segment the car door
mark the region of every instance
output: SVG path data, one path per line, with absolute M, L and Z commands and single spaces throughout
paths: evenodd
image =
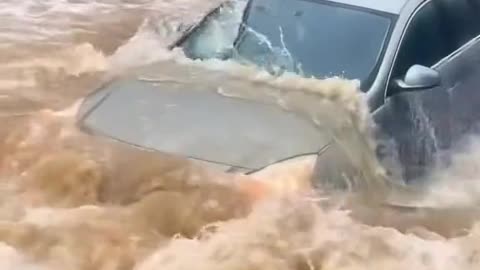
M 463 47 L 446 59 L 445 64 L 449 78 L 454 79 L 455 84 L 448 89 L 450 98 L 451 136 L 452 146 L 457 147 L 459 143 L 463 143 L 466 136 L 479 135 L 480 107 L 480 18 L 480 0 L 444 0 L 443 4 L 444 12 L 448 17 L 450 30 L 454 36 L 454 40 Z
M 455 146 L 461 142 L 468 136 L 476 136 L 480 135 L 480 36 L 468 43 L 459 55 L 455 55 L 453 61 L 461 63 L 457 69 L 451 71 L 462 79 L 457 81 L 456 85 L 449 90 L 451 105 L 451 139 Z
M 452 145 L 452 105 L 450 97 L 451 90 L 463 76 L 461 72 L 457 72 L 461 59 L 457 58 L 448 59 L 449 55 L 455 51 L 457 47 L 445 25 L 449 25 L 441 9 L 435 1 L 428 1 L 414 13 L 406 29 L 392 68 L 389 85 L 386 91 L 386 103 L 374 113 L 374 118 L 378 126 L 379 157 L 390 173 L 409 182 L 421 177 L 431 168 L 440 162 L 448 162 L 448 156 L 443 155 Z M 427 67 L 431 67 L 439 73 L 442 80 L 441 85 L 430 89 L 394 93 L 394 79 L 403 78 L 412 65 L 421 65 Z M 439 61 L 443 59 L 449 60 Z

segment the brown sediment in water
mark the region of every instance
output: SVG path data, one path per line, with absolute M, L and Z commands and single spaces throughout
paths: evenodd
M 9 172 L 19 170 L 15 178 L 3 178 L 3 182 L 14 180 L 14 186 L 4 200 L 18 206 L 18 213 L 0 221 L 0 239 L 40 265 L 46 265 L 52 269 L 151 269 L 159 266 L 176 269 L 199 264 L 203 267 L 252 268 L 280 268 L 301 270 L 334 265 L 336 269 L 351 269 L 334 258 L 338 254 L 350 267 L 363 265 L 380 266 L 371 260 L 376 257 L 387 261 L 392 268 L 397 257 L 405 251 L 389 239 L 408 237 L 413 241 L 440 241 L 445 245 L 461 245 L 456 243 L 471 238 L 472 231 L 466 230 L 458 240 L 447 240 L 460 229 L 475 223 L 474 212 L 449 211 L 408 211 L 365 204 L 355 199 L 340 204 L 352 212 L 350 216 L 333 208 L 323 208 L 300 197 L 287 198 L 262 202 L 252 208 L 250 198 L 229 183 L 232 179 L 226 175 L 213 172 L 179 158 L 139 151 L 129 147 L 78 133 L 62 121 L 50 121 L 37 115 L 20 128 L 33 127 L 40 122 L 44 123 L 33 137 L 34 131 L 30 130 L 7 140 L 19 148 L 13 148 L 9 159 L 19 161 Z M 446 223 L 445 216 L 456 218 Z M 467 252 L 474 252 L 465 247 L 461 247 Z M 175 238 L 177 234 L 187 238 Z
M 364 269 L 381 266 L 374 258 L 385 261 L 390 269 L 411 264 L 396 259 L 406 251 L 408 241 L 433 248 L 437 242 L 445 249 L 463 250 L 465 257 L 456 254 L 464 265 L 475 266 L 477 262 L 463 263 L 463 259 L 473 255 L 476 249 L 468 244 L 475 239 L 475 230 L 469 230 L 479 217 L 474 208 L 414 211 L 390 207 L 381 207 L 350 197 L 337 197 L 340 206 L 353 212 L 349 215 L 334 208 L 324 208 L 316 203 L 311 203 L 302 196 L 284 199 L 279 198 L 251 205 L 251 198 L 237 189 L 232 176 L 211 171 L 181 158 L 142 151 L 125 145 L 80 133 L 68 117 L 63 118 L 44 111 L 11 123 L 12 130 L 6 133 L 2 153 L 2 201 L 0 229 L 0 240 L 39 265 L 45 265 L 52 269 L 149 269 L 160 267 L 176 269 L 198 265 L 206 268 L 223 267 L 227 269 L 260 268 L 310 269 L 324 267 L 336 269 Z M 280 171 L 274 170 L 272 174 L 263 172 L 256 177 L 282 179 Z M 410 254 L 414 261 L 421 260 L 418 254 Z M 336 256 L 340 256 L 346 262 L 342 264 Z M 299 175 L 304 173 L 300 166 Z M 457 240 L 448 238 L 456 236 Z
M 0 222 L 0 241 L 13 247 L 40 263 L 53 264 L 54 269 L 111 269 L 132 269 L 136 262 L 177 234 L 192 238 L 204 226 L 211 223 L 245 216 L 250 206 L 248 198 L 244 193 L 238 191 L 231 185 L 204 181 L 216 175 L 182 159 L 140 151 L 125 146 L 69 131 L 60 123 L 44 121 L 45 126 L 35 127 L 39 118 L 33 117 L 25 125 L 18 125 L 18 133 L 12 131 L 5 141 L 10 146 L 3 149 L 2 186 L 9 186 L 2 201 L 4 205 L 10 204 L 18 206 L 18 212 L 8 219 Z M 47 210 L 42 219 L 28 212 L 40 208 Z M 35 222 L 21 221 L 29 216 Z M 37 135 L 29 128 L 39 128 Z
M 211 171 L 181 158 L 140 151 L 123 145 L 78 132 L 71 118 L 49 110 L 62 109 L 95 89 L 103 80 L 105 73 L 121 71 L 166 56 L 159 46 L 173 39 L 171 35 L 183 20 L 194 21 L 201 17 L 201 10 L 209 10 L 217 1 L 117 1 L 56 1 L 42 2 L 25 0 L 0 2 L 0 22 L 5 26 L 0 33 L 3 42 L 0 47 L 0 217 L 0 268 L 22 270 L 104 270 L 197 269 L 214 270 L 257 269 L 312 270 L 416 269 L 421 270 L 479 269 L 478 198 L 478 145 L 474 143 L 469 152 L 458 159 L 453 169 L 439 170 L 430 178 L 441 180 L 421 197 L 404 201 L 430 206 L 422 209 L 378 205 L 349 194 L 339 194 L 324 204 L 311 197 L 296 193 L 311 188 L 306 181 L 311 172 L 311 162 L 296 166 L 283 166 L 251 176 L 229 175 Z M 362 164 L 366 176 L 376 176 L 377 162 L 369 163 L 368 133 L 363 133 L 369 124 L 368 114 L 352 83 L 339 79 L 321 81 L 301 79 L 288 75 L 273 79 L 258 70 L 212 61 L 199 64 L 205 68 L 229 70 L 237 79 L 227 82 L 223 74 L 205 76 L 202 70 L 183 77 L 187 84 L 203 78 L 205 83 L 224 81 L 226 95 L 240 88 L 248 97 L 264 99 L 256 93 L 276 89 L 280 105 L 288 107 L 303 98 L 296 91 L 310 92 L 326 100 L 314 106 L 318 122 L 329 122 L 356 126 L 354 132 L 340 135 L 346 149 Z M 159 66 L 165 77 L 175 77 L 178 66 L 165 62 Z M 237 182 L 252 181 L 250 177 L 259 178 L 266 187 L 244 185 L 240 190 Z M 332 107 L 346 107 L 347 114 L 331 117 Z M 174 59 L 193 69 L 200 66 L 172 55 L 167 59 Z M 243 80 L 254 81 L 247 90 Z M 282 192 L 290 196 L 267 197 Z M 51 34 L 63 29 L 68 30 L 58 34 Z M 24 16 L 11 10 L 25 12 Z

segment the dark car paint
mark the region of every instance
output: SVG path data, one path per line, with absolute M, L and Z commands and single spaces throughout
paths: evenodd
M 411 182 L 426 175 L 434 167 L 447 166 L 450 162 L 451 152 L 466 136 L 471 135 L 472 127 L 478 123 L 480 109 L 476 109 L 478 100 L 477 88 L 474 83 L 480 83 L 479 75 L 480 63 L 478 59 L 480 55 L 480 39 L 476 38 L 449 55 L 432 67 L 440 73 L 442 80 L 442 85 L 423 91 L 407 92 L 387 97 L 384 104 L 373 113 L 373 117 L 383 133 L 394 145 L 396 155 L 403 168 L 401 177 Z M 466 114 L 472 117 L 460 117 Z
M 460 49 L 455 55 L 437 64 L 435 68 L 442 75 L 442 85 L 425 91 L 398 94 L 386 100 L 386 104 L 379 109 L 374 115 L 375 120 L 389 137 L 394 139 L 397 147 L 399 160 L 404 167 L 403 177 L 411 181 L 426 174 L 432 166 L 447 166 L 450 162 L 451 155 L 450 151 L 461 143 L 465 136 L 478 134 L 478 126 L 480 118 L 480 92 L 478 88 L 480 84 L 480 38 Z
M 460 145 L 468 135 L 478 134 L 480 115 L 479 99 L 480 95 L 475 84 L 480 85 L 480 42 L 478 37 L 449 55 L 432 67 L 440 73 L 442 80 L 441 85 L 431 89 L 388 95 L 394 86 L 393 81 L 398 78 L 393 76 L 393 67 L 398 58 L 398 53 L 406 31 L 413 16 L 426 4 L 435 0 L 412 0 L 407 3 L 400 14 L 393 32 L 377 77 L 371 88 L 367 92 L 369 106 L 378 129 L 376 135 L 378 146 L 377 153 L 391 175 L 395 175 L 394 179 L 403 179 L 409 183 L 426 176 L 434 166 L 440 167 L 449 165 L 452 154 L 452 150 Z M 354 178 L 358 176 L 358 168 L 352 168 L 345 153 L 333 144 L 331 149 L 318 158 L 315 173 L 317 178 L 330 183 L 339 183 L 338 177 L 349 177 Z M 476 0 L 477 6 L 476 12 L 480 12 L 480 2 Z M 480 26 L 479 19 L 474 24 Z M 455 6 L 455 2 L 450 1 L 451 5 Z M 478 36 L 480 31 L 475 30 Z M 468 41 L 472 37 L 463 40 Z
M 480 92 L 476 93 L 476 86 L 480 84 L 480 42 L 476 39 L 441 61 L 434 67 L 442 76 L 442 85 L 427 90 L 401 93 L 392 96 L 388 95 L 393 82 L 397 78 L 393 76 L 393 66 L 398 57 L 398 52 L 406 31 L 412 18 L 423 5 L 435 0 L 408 0 L 399 14 L 384 53 L 383 59 L 378 68 L 378 74 L 367 93 L 368 101 L 372 115 L 379 127 L 378 139 L 380 143 L 379 152 L 383 151 L 385 156 L 396 156 L 403 166 L 400 173 L 406 179 L 414 179 L 424 175 L 429 169 L 440 161 L 448 164 L 450 157 L 448 151 L 457 144 L 468 134 L 477 130 L 477 122 L 480 117 L 480 110 L 477 105 L 480 100 Z M 316 172 L 322 171 L 322 176 L 329 173 L 333 177 L 338 175 L 332 168 L 337 166 L 328 166 L 330 162 L 341 163 L 348 163 L 344 155 L 336 150 L 323 151 L 318 161 Z M 172 47 L 179 46 L 187 36 L 195 30 L 198 24 L 190 29 Z M 334 144 L 330 149 L 337 149 Z

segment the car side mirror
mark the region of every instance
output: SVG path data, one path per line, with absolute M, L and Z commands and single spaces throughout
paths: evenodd
M 414 65 L 409 68 L 403 80 L 401 79 L 396 79 L 393 83 L 392 95 L 404 92 L 408 92 L 424 90 L 430 89 L 440 85 L 441 83 L 441 77 L 438 71 L 431 68 L 420 65 Z

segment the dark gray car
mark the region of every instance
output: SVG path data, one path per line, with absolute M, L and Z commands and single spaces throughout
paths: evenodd
M 480 0 L 250 0 L 246 2 L 228 2 L 211 12 L 200 22 L 189 29 L 172 47 L 182 47 L 188 57 L 203 59 L 209 58 L 232 59 L 262 67 L 274 74 L 285 70 L 319 78 L 337 75 L 360 80 L 360 89 L 366 93 L 371 112 L 379 128 L 379 157 L 396 156 L 401 163 L 401 176 L 408 181 L 421 177 L 439 162 L 449 163 L 448 151 L 467 135 L 475 132 L 480 113 L 480 93 L 477 89 L 480 82 Z M 203 86 L 193 83 L 164 80 L 151 81 L 131 78 L 112 82 L 84 100 L 79 124 L 89 131 L 142 147 L 185 156 L 217 165 L 226 171 L 254 171 L 270 164 L 298 156 L 319 153 L 316 172 L 324 178 L 337 177 L 340 166 L 333 165 L 341 155 L 329 137 L 310 120 L 298 113 L 253 100 L 238 99 L 218 94 L 215 89 L 195 91 Z M 225 36 L 223 43 L 211 42 L 209 24 L 221 19 L 232 34 Z M 234 14 L 239 4 L 242 12 L 238 19 Z

